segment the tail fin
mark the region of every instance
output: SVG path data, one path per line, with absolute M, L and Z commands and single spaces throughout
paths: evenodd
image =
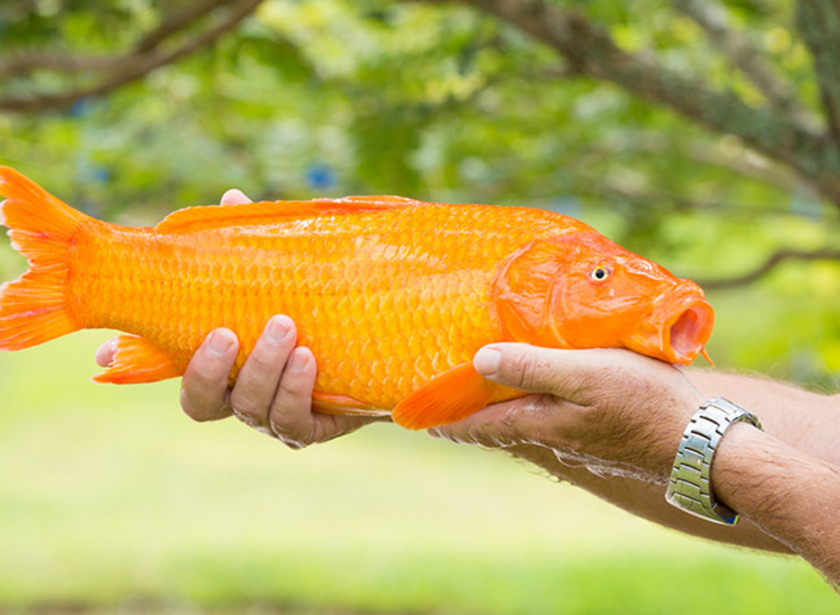
M 65 289 L 69 271 L 69 256 L 74 236 L 88 216 L 73 209 L 15 170 L 0 165 L 0 192 L 8 199 L 0 203 L 0 222 L 10 228 L 8 232 L 14 248 L 28 259 L 30 269 L 17 279 L 0 287 L 0 350 L 17 350 L 36 345 L 81 328 L 67 311 Z

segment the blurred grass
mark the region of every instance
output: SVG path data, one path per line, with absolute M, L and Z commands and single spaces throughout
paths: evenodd
M 614 509 L 569 486 L 557 485 L 501 455 L 453 445 L 384 424 L 306 451 L 293 452 L 231 420 L 199 426 L 182 415 L 177 405 L 178 382 L 122 387 L 91 384 L 93 350 L 108 334 L 86 331 L 25 352 L 0 354 L 0 384 L 4 393 L 0 421 L 0 612 L 24 612 L 49 605 L 165 613 L 235 612 L 279 605 L 282 609 L 347 609 L 365 612 L 523 613 L 706 613 L 712 603 L 718 613 L 825 613 L 837 608 L 834 593 L 805 563 L 794 559 L 740 551 L 677 535 Z

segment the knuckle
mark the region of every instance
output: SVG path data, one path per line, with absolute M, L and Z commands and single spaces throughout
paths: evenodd
M 510 362 L 509 369 L 512 381 L 521 388 L 528 389 L 532 389 L 536 381 L 536 360 L 532 353 L 528 352 L 523 352 L 517 356 Z
M 193 387 L 197 390 L 218 387 L 221 382 L 226 383 L 236 358 L 236 352 L 229 352 L 220 355 L 210 352 L 205 343 L 192 357 L 187 367 L 184 377 L 184 381 L 188 386 Z
M 208 405 L 202 400 L 196 400 L 190 393 L 188 389 L 182 387 L 179 400 L 182 409 L 186 415 L 195 421 L 200 422 L 209 421 L 212 417 L 213 413 L 208 411 Z
M 283 366 L 283 361 L 272 355 L 270 351 L 257 345 L 248 357 L 243 370 L 247 365 L 247 369 L 258 376 L 263 375 L 267 375 L 278 371 L 278 365 Z
M 307 377 L 305 374 L 293 373 L 286 371 L 281 378 L 278 387 L 278 395 L 285 403 L 310 405 L 313 384 L 312 379 Z
M 261 433 L 269 436 L 276 439 L 276 435 L 272 430 L 256 417 L 233 410 L 233 415 L 241 422 L 247 426 Z
M 295 440 L 300 439 L 300 435 L 304 430 L 299 417 L 295 414 L 282 407 L 275 406 L 269 413 L 267 419 L 272 430 L 278 437 Z
M 622 397 L 631 393 L 617 381 L 615 369 L 610 367 L 599 367 L 597 368 L 575 369 L 564 375 L 561 381 L 563 396 L 584 404 L 589 407 L 596 407 L 601 405 L 610 398 L 617 394 Z
M 207 406 L 213 403 L 212 399 L 221 396 L 222 392 L 227 390 L 227 374 L 231 371 L 215 370 L 210 366 L 206 366 L 199 364 L 189 368 L 182 381 L 182 390 L 188 399 L 202 406 Z
M 233 410 L 233 414 L 237 420 L 238 420 L 249 427 L 258 428 L 259 424 L 253 416 L 243 413 L 237 410 Z
M 305 390 L 300 381 L 292 376 L 287 375 L 281 379 L 278 388 L 278 401 L 282 402 L 281 405 L 287 405 L 296 403 L 304 396 Z
M 305 431 L 298 425 L 285 424 L 273 418 L 269 422 L 272 433 L 277 439 L 289 448 L 293 450 L 299 450 L 308 446 L 314 442 L 311 431 L 307 436 Z
M 269 424 L 273 432 L 279 437 L 292 436 L 297 429 L 295 421 L 291 420 L 289 414 L 284 412 L 282 408 L 274 409 L 270 412 L 268 419 Z
M 248 393 L 234 388 L 230 397 L 230 402 L 233 409 L 238 414 L 253 416 L 266 413 L 268 408 L 262 408 L 255 398 Z

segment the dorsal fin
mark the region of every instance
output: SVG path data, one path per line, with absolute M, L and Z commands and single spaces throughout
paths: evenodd
M 339 199 L 319 199 L 308 201 L 266 201 L 233 205 L 201 206 L 182 209 L 171 213 L 155 226 L 154 231 L 165 233 L 185 233 L 237 225 L 246 225 L 269 224 L 279 220 L 341 214 L 364 213 L 397 209 L 421 205 L 422 202 L 398 196 L 352 196 Z

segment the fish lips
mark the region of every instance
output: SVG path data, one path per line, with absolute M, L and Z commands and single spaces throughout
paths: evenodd
M 665 299 L 659 305 L 654 307 L 652 318 L 626 340 L 625 344 L 629 349 L 673 363 L 689 365 L 703 351 L 712 331 L 714 323 L 714 310 L 702 294 L 693 293 Z

